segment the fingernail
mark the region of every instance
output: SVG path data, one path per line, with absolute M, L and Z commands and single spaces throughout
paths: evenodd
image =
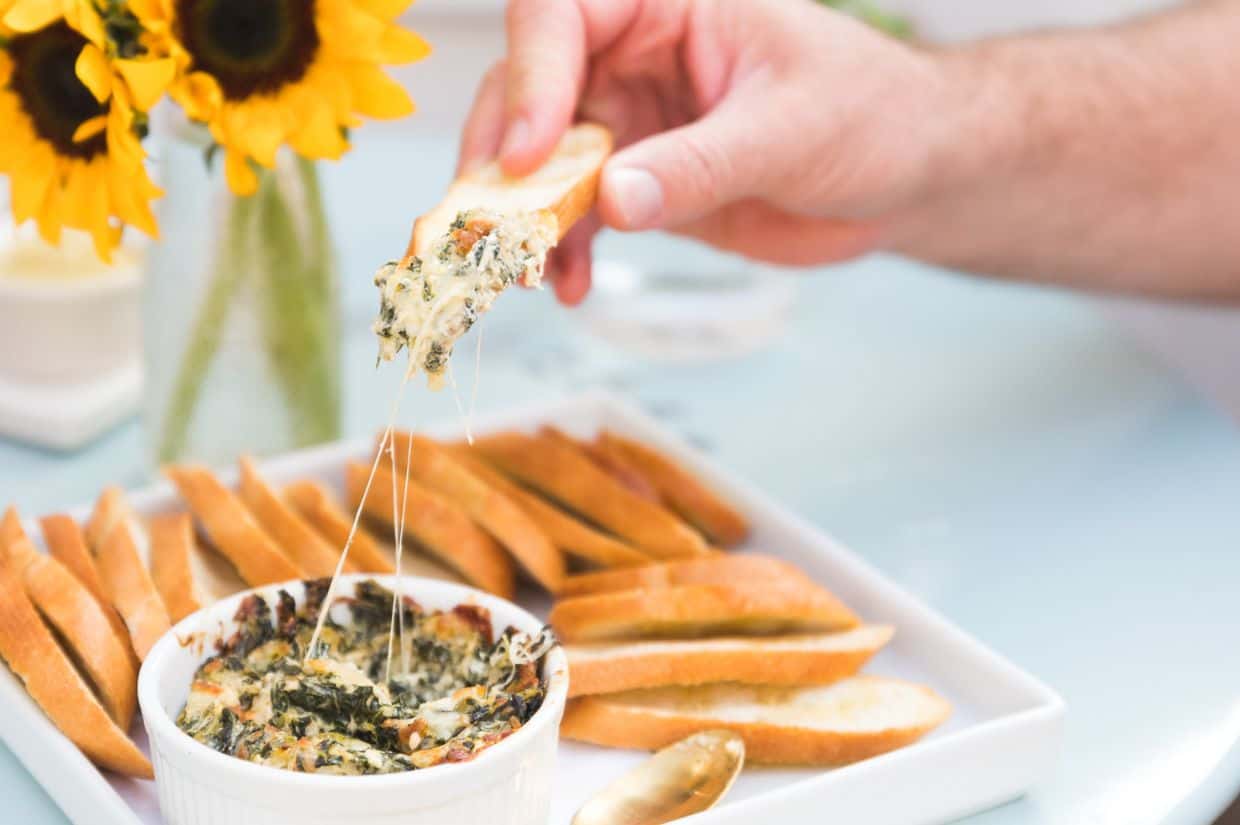
M 519 118 L 512 121 L 507 128 L 501 147 L 500 154 L 501 158 L 507 158 L 520 153 L 526 148 L 529 142 L 530 130 L 529 123 L 525 119 Z
M 622 168 L 608 171 L 606 184 L 610 190 L 614 202 L 628 229 L 639 229 L 653 226 L 658 220 L 663 210 L 664 196 L 662 187 L 658 179 L 646 170 L 638 168 Z

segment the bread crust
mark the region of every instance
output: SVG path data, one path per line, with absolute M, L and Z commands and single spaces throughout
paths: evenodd
M 747 761 L 769 764 L 837 766 L 849 764 L 911 744 L 942 723 L 950 713 L 950 705 L 924 686 L 909 684 L 909 688 L 921 692 L 932 710 L 917 722 L 903 727 L 866 729 L 828 729 L 792 726 L 764 721 L 737 721 L 724 717 L 713 717 L 709 708 L 701 706 L 691 713 L 654 712 L 649 708 L 617 701 L 614 694 L 573 698 L 566 707 L 560 734 L 566 738 L 612 747 L 655 750 L 699 731 L 720 728 L 734 731 L 745 740 Z M 896 682 L 859 675 L 856 680 Z
M 334 499 L 324 486 L 312 480 L 301 480 L 288 485 L 284 490 L 285 499 L 326 540 L 334 547 L 343 549 L 348 541 L 353 521 L 336 503 Z M 360 523 L 349 548 L 348 561 L 359 572 L 387 574 L 395 572 L 394 564 L 373 536 Z
M 104 707 L 122 730 L 127 730 L 132 719 L 136 703 L 136 670 L 130 656 L 128 639 L 118 635 L 93 595 L 56 559 L 39 553 L 27 539 L 9 544 L 10 563 L 21 575 L 27 596 L 47 622 L 60 634 L 75 662 L 79 664 L 94 686 Z
M 362 496 L 371 467 L 352 461 L 346 468 L 347 500 L 355 507 L 363 505 L 367 514 L 389 525 L 393 523 L 394 503 L 403 500 L 406 536 L 461 574 L 473 585 L 506 598 L 511 598 L 515 589 L 513 563 L 494 539 L 474 523 L 456 503 L 410 480 L 406 497 L 403 476 L 395 489 L 393 474 L 383 466 L 377 468 L 368 495 L 362 503 Z
M 597 467 L 581 452 L 545 435 L 532 436 L 516 432 L 505 432 L 476 439 L 473 446 L 484 458 L 506 473 L 525 483 L 658 558 L 675 558 L 705 554 L 706 545 L 700 536 L 669 511 L 634 494 Z
M 631 589 L 651 589 L 693 584 L 717 584 L 724 585 L 743 580 L 749 581 L 792 579 L 811 583 L 810 579 L 796 566 L 777 558 L 759 554 L 730 555 L 717 554 L 697 558 L 650 564 L 621 570 L 577 574 L 567 578 L 563 590 L 564 597 Z
M 407 433 L 394 433 L 393 449 L 398 469 L 403 471 L 408 457 L 410 478 L 456 502 L 471 518 L 506 548 L 526 572 L 551 594 L 559 591 L 565 576 L 564 558 L 545 533 L 520 507 L 501 490 L 475 475 L 438 444 L 428 438 Z
M 34 699 L 57 727 L 95 763 L 120 773 L 147 779 L 154 779 L 152 765 L 103 708 L 41 620 L 26 594 L 18 573 L 5 560 L 0 563 L 0 634 L 0 654 Z
M 251 459 L 243 455 L 239 460 L 240 474 L 239 497 L 263 529 L 306 575 L 317 578 L 332 576 L 339 562 L 339 551 L 326 542 L 299 514 L 286 504 L 262 477 Z M 346 562 L 345 571 L 353 572 L 358 568 Z
M 601 449 L 625 456 L 656 488 L 664 502 L 713 541 L 724 547 L 732 547 L 745 541 L 750 531 L 748 520 L 742 513 L 675 461 L 647 445 L 608 431 L 602 431 L 594 442 Z
M 194 541 L 192 518 L 187 512 L 157 514 L 149 522 L 151 549 L 151 578 L 167 609 L 170 619 L 174 623 L 195 612 L 203 606 L 195 595 L 190 557 Z
M 132 648 L 140 661 L 144 659 L 156 642 L 171 626 L 169 614 L 142 561 L 131 525 L 122 520 L 108 529 L 96 551 L 97 565 L 106 590 L 112 603 L 120 614 L 127 627 Z
M 656 504 L 663 504 L 659 492 L 628 458 L 618 451 L 600 443 L 580 440 L 573 437 L 555 427 L 545 426 L 538 432 L 580 451 L 598 467 L 636 495 Z
M 793 685 L 826 684 L 857 674 L 869 659 L 890 640 L 894 629 L 888 626 L 867 626 L 827 636 L 805 636 L 719 639 L 652 643 L 633 643 L 565 646 L 570 668 L 569 697 L 672 685 L 697 685 L 718 682 L 736 682 L 746 684 Z M 831 648 L 818 643 L 821 638 L 835 643 Z
M 649 564 L 653 559 L 639 550 L 611 536 L 601 532 L 521 486 L 474 454 L 471 447 L 459 445 L 444 445 L 446 449 L 474 474 L 505 494 L 522 507 L 534 522 L 544 530 L 554 545 L 564 553 L 601 567 L 615 568 Z
M 123 643 L 135 670 L 139 661 L 133 651 L 127 628 L 112 604 L 103 583 L 81 527 L 73 518 L 65 514 L 53 514 L 40 518 L 40 526 L 48 552 L 82 583 L 95 599 L 109 624 Z
M 768 635 L 840 631 L 858 626 L 858 618 L 830 593 L 809 583 L 793 580 L 738 581 L 728 585 L 704 584 L 681 585 L 650 590 L 625 590 L 578 596 L 558 601 L 551 610 L 549 620 L 562 642 L 582 642 L 647 638 L 695 638 L 725 635 Z
M 231 562 L 249 586 L 258 586 L 304 578 L 304 573 L 298 565 L 286 556 L 235 495 L 208 470 L 200 466 L 184 465 L 163 468 L 204 528 L 212 544 Z
M 9 506 L 0 520 L 0 559 L 2 559 L 7 548 L 12 543 L 27 538 L 21 523 L 21 518 L 15 506 Z

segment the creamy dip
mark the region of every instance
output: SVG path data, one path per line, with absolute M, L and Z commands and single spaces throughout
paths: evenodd
M 409 671 L 386 680 L 392 593 L 371 580 L 358 583 L 354 597 L 338 600 L 348 606 L 349 622 L 326 620 L 315 655 L 302 665 L 328 581 L 307 582 L 307 608 L 296 609 L 292 598 L 282 590 L 275 611 L 259 596 L 249 596 L 238 609 L 239 630 L 197 669 L 187 701 L 176 721 L 179 727 L 195 739 L 223 753 L 256 763 L 297 771 L 347 775 L 387 773 L 424 768 L 446 762 L 465 761 L 518 730 L 541 706 L 546 690 L 539 673 L 542 656 L 555 642 L 548 629 L 536 639 L 510 628 L 494 641 L 488 610 L 475 605 L 460 605 L 448 611 L 425 611 L 406 598 L 404 650 L 392 653 L 392 662 L 410 661 Z
M 434 242 L 424 257 L 414 257 L 401 262 L 388 262 L 375 273 L 375 284 L 380 290 L 380 313 L 372 328 L 380 340 L 380 358 L 391 361 L 403 348 L 409 348 L 410 372 L 424 370 L 433 389 L 442 386 L 444 373 L 455 343 L 491 306 L 497 296 L 515 282 L 534 287 L 540 283 L 547 254 L 557 241 L 556 217 L 547 212 L 527 212 L 505 215 L 481 209 L 460 212 L 446 235 Z

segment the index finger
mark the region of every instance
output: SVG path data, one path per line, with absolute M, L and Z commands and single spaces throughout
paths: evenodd
M 508 68 L 506 90 L 506 124 L 499 154 L 502 168 L 510 175 L 528 174 L 545 162 L 572 121 L 584 86 L 588 56 L 616 38 L 626 27 L 640 6 L 639 0 L 510 0 L 507 11 Z

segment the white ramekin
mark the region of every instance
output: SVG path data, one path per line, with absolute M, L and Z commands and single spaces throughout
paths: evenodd
M 559 725 L 567 696 L 568 670 L 564 653 L 557 646 L 543 660 L 548 693 L 542 706 L 520 730 L 469 761 L 405 773 L 355 777 L 303 774 L 260 765 L 222 754 L 187 736 L 174 723 L 185 702 L 193 672 L 213 651 L 214 641 L 235 631 L 234 615 L 241 600 L 251 593 L 260 593 L 271 605 L 278 590 L 286 589 L 300 604 L 305 592 L 302 583 L 260 587 L 225 599 L 184 619 L 156 644 L 142 666 L 138 687 L 139 704 L 149 737 L 161 811 L 169 825 L 286 825 L 544 825 L 548 818 Z M 401 591 L 426 609 L 445 609 L 465 602 L 489 608 L 496 633 L 511 625 L 532 634 L 541 630 L 542 622 L 512 603 L 462 585 L 405 576 Z M 355 581 L 372 578 L 392 588 L 396 577 L 356 574 L 342 577 L 337 593 L 351 595 Z M 184 643 L 204 632 L 205 642 Z

